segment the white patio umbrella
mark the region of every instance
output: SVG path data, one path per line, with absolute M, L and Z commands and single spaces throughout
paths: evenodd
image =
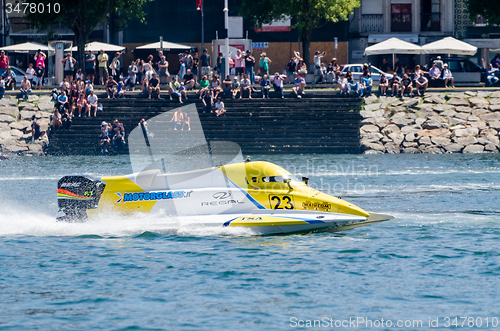
M 186 50 L 184 49 L 190 50 L 191 46 L 174 43 L 166 41 L 163 41 L 161 46 L 159 41 L 157 42 L 140 46 L 135 49 L 140 50 L 147 50 L 151 49 L 154 50 L 158 50 L 162 49 L 166 51 L 173 49 Z
M 417 45 L 401 40 L 397 38 L 393 37 L 384 41 L 368 47 L 365 50 L 365 55 L 392 54 L 393 60 L 393 66 L 395 61 L 395 54 L 421 54 L 421 47 Z
M 473 56 L 477 51 L 477 47 L 456 39 L 452 37 L 447 37 L 440 40 L 422 46 L 422 54 L 430 54 L 437 53 L 444 54 L 467 55 Z
M 48 51 L 48 46 L 46 45 L 41 44 L 33 42 L 26 42 L 24 43 L 7 46 L 0 48 L 0 50 L 2 50 L 8 52 L 26 53 L 31 52 L 35 52 L 39 50 L 39 49 L 46 52 Z
M 121 46 L 100 42 L 90 42 L 85 45 L 85 51 L 99 52 L 102 48 L 105 52 L 120 52 L 122 51 L 126 48 Z M 71 49 L 72 53 L 78 51 L 78 46 L 73 46 Z M 70 49 L 66 49 L 65 51 L 70 51 Z

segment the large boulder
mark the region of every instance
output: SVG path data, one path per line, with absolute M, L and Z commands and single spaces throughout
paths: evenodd
M 361 144 L 367 150 L 373 150 L 383 152 L 385 152 L 385 148 L 383 144 L 379 142 L 370 142 L 362 141 Z
M 480 118 L 476 116 L 472 115 L 471 115 L 467 117 L 467 121 L 472 122 L 479 122 L 480 120 Z
M 451 133 L 449 129 L 442 128 L 442 129 L 427 130 L 423 130 L 418 133 L 420 137 L 428 136 L 429 137 L 442 137 L 449 138 L 451 135 Z
M 449 100 L 448 99 L 448 104 L 456 106 L 467 106 L 470 104 L 464 98 L 454 97 Z
M 479 133 L 479 129 L 470 127 L 467 128 L 454 130 L 454 136 L 456 137 L 469 136 L 477 136 Z
M 400 145 L 403 141 L 405 136 L 404 135 L 403 133 L 399 132 L 393 132 L 388 135 L 394 142 L 396 145 Z
M 489 108 L 491 111 L 496 111 L 494 112 L 500 111 L 500 104 L 496 105 L 490 105 Z
M 489 127 L 496 130 L 500 130 L 500 121 L 489 121 L 488 124 Z
M 14 116 L 6 115 L 0 115 L 0 122 L 10 123 L 17 120 L 15 119 L 17 118 L 12 117 Z
M 477 97 L 486 98 L 490 97 L 491 93 L 492 92 L 486 91 L 478 91 L 477 93 Z
M 373 117 L 382 117 L 384 114 L 384 110 L 382 109 L 380 109 L 376 111 L 368 111 L 366 110 L 360 111 L 360 115 L 364 118 Z
M 381 140 L 384 136 L 381 134 L 377 132 L 368 132 L 370 133 L 366 133 L 362 136 L 362 140 L 365 140 L 371 142 L 376 142 Z
M 425 98 L 424 102 L 427 103 L 444 104 L 445 104 L 446 100 L 443 97 L 435 95 L 428 98 Z
M 442 137 L 431 137 L 431 140 L 433 144 L 440 147 L 444 147 L 451 144 L 452 143 L 450 139 Z
M 490 105 L 496 105 L 500 104 L 500 98 L 490 98 L 489 101 Z
M 403 147 L 406 148 L 413 147 L 418 148 L 418 143 L 416 142 L 412 142 L 404 141 L 403 143 Z
M 489 105 L 489 103 L 487 99 L 480 97 L 473 97 L 469 99 L 470 104 L 474 107 L 483 108 L 487 108 Z
M 4 107 L 0 107 L 0 114 L 8 115 L 13 116 L 13 117 L 18 118 L 19 113 L 19 109 L 17 107 L 5 106 Z
M 418 154 L 422 152 L 417 148 L 413 147 L 410 147 L 402 149 L 402 153 L 409 154 Z
M 460 144 L 465 146 L 474 144 L 478 141 L 477 140 L 475 137 L 471 136 L 463 136 L 461 137 L 456 137 L 452 138 L 455 143 Z
M 403 105 L 404 106 L 408 108 L 414 107 L 415 106 L 419 104 L 420 98 L 411 98 L 409 99 L 405 99 Z
M 400 132 L 400 127 L 394 124 L 390 124 L 383 128 L 381 132 L 386 135 L 388 136 L 390 134 L 394 132 Z
M 9 126 L 10 128 L 22 131 L 31 126 L 31 122 L 29 121 L 23 121 L 25 120 L 18 122 L 13 122 L 9 124 Z
M 479 130 L 483 130 L 487 128 L 488 127 L 486 123 L 487 122 L 479 121 L 471 122 L 473 121 L 467 123 L 469 127 L 476 128 Z
M 490 98 L 500 98 L 500 91 L 496 91 L 492 93 L 491 92 Z
M 422 126 L 422 128 L 430 130 L 435 129 L 445 128 L 449 128 L 449 125 L 446 123 L 441 122 L 439 119 L 435 118 L 431 118 L 425 122 Z
M 39 102 L 38 105 L 38 109 L 43 112 L 47 112 L 49 113 L 53 112 L 54 108 L 54 103 L 52 102 L 47 103 L 45 102 Z
M 451 117 L 456 115 L 457 114 L 454 110 L 450 109 L 446 110 L 445 110 L 439 115 L 444 116 L 449 116 Z
M 391 123 L 398 125 L 399 127 L 403 127 L 414 123 L 415 119 L 408 117 L 406 114 L 402 113 L 398 113 L 394 115 L 389 119 Z
M 482 136 L 477 139 L 477 143 L 484 145 L 491 144 L 496 146 L 500 146 L 500 141 L 498 137 L 497 136 L 489 135 L 484 135 L 486 136 Z
M 10 130 L 11 136 L 16 137 L 14 138 L 18 139 L 22 138 L 24 134 L 23 133 L 22 131 L 15 129 Z
M 472 108 L 467 106 L 457 106 L 459 107 L 455 107 L 455 111 L 458 112 L 466 113 L 470 113 L 472 112 Z
M 497 153 L 498 151 L 498 147 L 494 145 L 490 144 L 488 144 L 484 146 L 484 151 L 490 153 Z
M 27 151 L 29 149 L 25 146 L 20 146 L 16 144 L 11 144 L 3 147 L 3 149 L 9 152 L 16 153 Z
M 416 125 L 411 125 L 402 127 L 401 129 L 401 133 L 405 135 L 412 132 L 417 133 L 421 131 L 422 129 L 422 127 L 418 125 L 414 124 Z
M 36 111 L 39 109 L 32 103 L 26 102 L 23 102 L 19 103 L 18 107 L 22 112 L 22 110 L 31 111 Z
M 373 94 L 369 96 L 364 98 L 365 104 L 372 104 L 377 102 L 378 100 L 376 95 Z
M 35 155 L 42 156 L 40 155 L 44 155 L 43 149 L 42 145 L 35 143 L 30 143 L 32 144 L 28 144 L 27 146 L 30 152 L 31 152 Z
M 500 120 L 500 112 L 495 112 L 497 113 L 489 113 L 480 115 L 480 118 L 484 120 L 489 122 L 492 121 L 496 121 Z
M 391 154 L 399 154 L 401 150 L 400 146 L 393 143 L 387 143 L 384 145 L 386 153 Z
M 431 138 L 432 137 L 426 136 L 422 136 L 424 137 L 420 137 L 420 139 L 418 141 L 420 145 L 432 145 Z
M 364 109 L 367 111 L 374 111 L 380 109 L 381 103 L 376 103 L 372 104 L 369 104 L 365 105 Z
M 468 154 L 474 154 L 483 153 L 484 151 L 484 147 L 483 145 L 473 144 L 475 145 L 470 145 L 466 146 L 463 150 L 463 153 Z
M 498 135 L 498 131 L 490 127 L 491 128 L 484 129 L 480 131 L 480 136 L 487 136 L 489 135 L 496 136 Z
M 464 145 L 456 143 L 454 143 L 449 145 L 448 145 L 444 147 L 447 152 L 452 153 L 460 153 L 464 147 Z
M 36 115 L 36 111 L 28 110 L 21 110 L 20 113 L 20 119 L 23 120 L 31 120 L 33 115 Z
M 443 154 L 444 152 L 444 150 L 436 146 L 426 146 L 422 151 L 423 153 L 430 154 Z
M 360 132 L 363 133 L 376 132 L 380 132 L 380 130 L 378 126 L 370 124 L 366 125 L 365 125 L 360 128 Z
M 472 112 L 472 115 L 477 116 L 490 112 L 487 109 L 483 108 L 474 108 Z
M 451 119 L 450 117 L 448 121 L 451 126 L 459 125 L 467 123 L 466 122 L 466 120 L 453 117 Z
M 15 98 L 11 98 L 5 97 L 1 99 L 0 100 L 0 107 L 15 107 L 17 104 L 17 100 Z
M 415 142 L 417 139 L 417 133 L 415 132 L 411 132 L 405 135 L 405 141 L 408 142 Z

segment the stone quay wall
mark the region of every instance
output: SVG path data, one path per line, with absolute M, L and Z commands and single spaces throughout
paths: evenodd
M 48 130 L 50 118 L 53 112 L 54 104 L 51 100 L 51 96 L 44 96 L 30 95 L 27 102 L 22 99 L 18 99 L 14 96 L 5 95 L 0 101 L 0 151 L 5 155 L 13 154 L 26 155 L 44 155 L 44 150 L 48 144 L 48 139 L 47 134 L 43 136 L 41 140 L 38 140 L 32 143 L 31 128 L 32 116 L 35 115 L 41 126 L 41 131 Z
M 498 153 L 500 149 L 499 133 L 500 129 L 500 91 L 491 92 L 485 91 L 471 92 L 465 92 L 435 93 L 429 92 L 425 96 L 400 99 L 393 97 L 377 97 L 373 95 L 366 98 L 364 108 L 360 113 L 363 119 L 360 130 L 361 144 L 365 154 L 402 153 L 425 153 L 432 154 L 455 153 Z

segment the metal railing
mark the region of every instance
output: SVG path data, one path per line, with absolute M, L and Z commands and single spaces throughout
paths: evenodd
M 363 14 L 361 20 L 361 32 L 366 33 L 379 32 L 383 32 L 383 14 Z

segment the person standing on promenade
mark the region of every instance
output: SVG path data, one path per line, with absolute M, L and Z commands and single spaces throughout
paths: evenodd
M 206 75 L 207 77 L 211 77 L 211 59 L 207 49 L 205 49 L 203 50 L 203 54 L 200 58 L 201 66 L 201 74 L 202 76 Z
M 326 53 L 324 50 L 322 53 L 320 51 L 316 51 L 314 56 L 313 61 L 315 67 L 314 72 L 314 76 L 317 77 L 322 75 L 321 68 L 321 61 L 324 55 L 325 57 Z
M 247 50 L 244 58 L 245 64 L 245 75 L 246 73 L 249 77 L 251 82 L 254 83 L 255 83 L 254 71 L 255 59 L 251 53 L 250 50 Z
M 103 86 L 108 77 L 109 76 L 107 68 L 108 56 L 101 48 L 100 53 L 100 55 L 98 55 L 97 59 L 99 63 L 98 67 L 99 69 L 99 73 L 101 86 L 102 84 Z
M 87 56 L 86 54 L 85 63 L 85 71 L 87 78 L 87 80 L 90 80 L 92 84 L 94 83 L 95 71 L 95 55 L 91 52 L 93 51 L 89 50 Z
M 260 75 L 263 76 L 264 74 L 269 75 L 269 64 L 273 62 L 268 58 L 266 53 L 264 51 L 261 55 L 260 61 L 259 64 Z
M 243 79 L 242 78 L 244 65 L 243 61 L 247 62 L 246 61 L 240 49 L 238 49 L 234 59 L 235 65 L 235 75 L 239 77 L 239 80 Z
M 0 75 L 3 75 L 8 67 L 9 67 L 9 58 L 6 56 L 4 51 L 2 50 L 0 53 Z

